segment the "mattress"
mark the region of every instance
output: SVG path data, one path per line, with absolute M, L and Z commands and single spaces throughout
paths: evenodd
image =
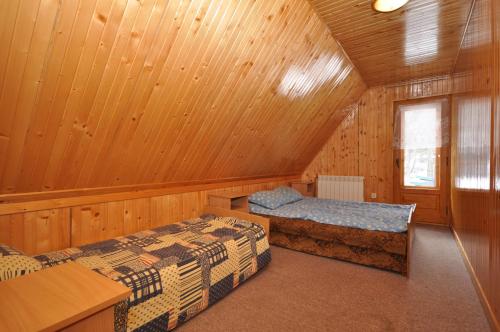
M 334 225 L 355 228 L 388 232 L 407 232 L 408 222 L 416 205 L 403 205 L 363 202 L 340 201 L 327 199 L 309 198 L 305 198 L 297 202 L 286 204 L 276 209 L 268 209 L 259 205 L 251 204 L 249 206 L 251 212 L 256 214 L 294 219 L 298 219 L 309 220 L 324 224 Z
M 35 256 L 45 268 L 69 261 L 74 261 L 87 267 L 130 288 L 132 292 L 127 302 L 116 306 L 115 329 L 133 331 L 168 331 L 191 318 L 226 295 L 236 287 L 267 265 L 271 259 L 268 241 L 263 228 L 259 225 L 235 218 L 225 217 L 217 217 L 209 215 L 194 219 L 97 243 Z

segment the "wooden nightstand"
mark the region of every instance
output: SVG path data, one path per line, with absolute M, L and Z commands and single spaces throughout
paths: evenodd
M 70 262 L 6 281 L 0 283 L 0 331 L 54 331 L 58 330 L 71 331 L 114 331 L 114 305 L 119 302 L 128 298 L 130 289 L 95 272 L 78 264 Z
M 300 192 L 303 196 L 314 197 L 315 195 L 315 181 L 311 180 L 299 180 L 295 181 L 291 181 L 291 187 Z
M 208 193 L 208 205 L 212 207 L 217 207 L 226 209 L 231 210 L 236 210 L 246 212 L 248 212 L 248 195 L 245 193 L 222 192 L 224 193 Z

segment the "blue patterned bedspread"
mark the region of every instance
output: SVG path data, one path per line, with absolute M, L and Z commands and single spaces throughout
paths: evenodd
M 304 198 L 303 200 L 285 205 L 273 210 L 254 204 L 250 204 L 250 211 L 254 213 L 290 218 L 310 220 L 321 223 L 351 227 L 369 230 L 385 231 L 390 232 L 403 232 L 407 230 L 409 217 L 415 208 L 415 205 L 403 205 L 363 202 L 340 201 L 328 199 L 308 198 Z

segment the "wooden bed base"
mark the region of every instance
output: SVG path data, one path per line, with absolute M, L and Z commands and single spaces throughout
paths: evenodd
M 412 243 L 414 235 L 414 226 L 411 220 L 411 214 L 408 223 L 408 231 L 400 233 L 373 231 L 334 225 L 323 224 L 308 220 L 279 217 L 264 215 L 270 219 L 270 233 L 269 240 L 271 244 L 282 247 L 320 256 L 334 258 L 346 261 L 374 267 L 403 274 L 401 275 L 408 276 Z

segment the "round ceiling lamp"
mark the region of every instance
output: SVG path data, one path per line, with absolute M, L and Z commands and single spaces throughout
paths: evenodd
M 396 10 L 400 8 L 406 4 L 409 0 L 373 0 L 372 3 L 373 9 L 379 12 L 391 12 Z

